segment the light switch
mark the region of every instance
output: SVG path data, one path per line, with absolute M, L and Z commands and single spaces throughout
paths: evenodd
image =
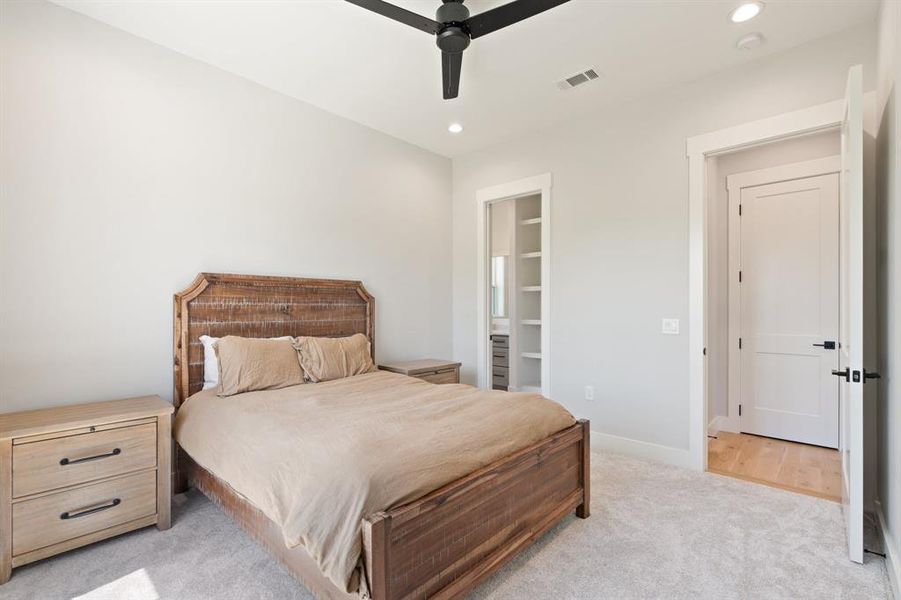
M 662 333 L 670 335 L 679 335 L 679 319 L 663 318 L 662 321 Z

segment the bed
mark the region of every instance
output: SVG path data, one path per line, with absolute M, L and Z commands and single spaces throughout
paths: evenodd
M 283 523 L 273 518 L 270 510 L 235 490 L 232 482 L 213 474 L 209 454 L 193 456 L 180 447 L 176 449 L 175 489 L 195 486 L 218 505 L 277 558 L 320 599 L 346 599 L 368 597 L 378 600 L 417 598 L 451 598 L 463 596 L 574 510 L 581 519 L 589 517 L 589 422 L 580 421 L 505 454 L 430 491 L 383 510 L 361 515 L 361 582 L 358 590 L 343 589 L 325 574 L 303 544 L 288 546 Z M 203 348 L 199 341 L 200 335 L 257 337 L 300 336 L 342 337 L 362 333 L 374 341 L 374 299 L 358 281 L 311 279 L 201 273 L 189 288 L 174 296 L 175 407 L 201 390 L 203 382 Z M 409 387 L 411 394 L 441 395 L 466 386 L 437 386 L 395 374 L 376 373 L 349 378 L 384 382 L 386 377 L 399 378 L 390 384 Z M 209 417 L 194 417 L 194 429 L 207 418 L 210 428 L 228 427 Z M 339 394 L 341 383 L 331 387 L 326 384 L 309 384 Z M 481 392 L 470 387 L 468 394 L 504 392 Z

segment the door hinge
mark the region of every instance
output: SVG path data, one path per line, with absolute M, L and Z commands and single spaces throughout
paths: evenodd
M 739 216 L 742 216 L 742 204 L 739 204 L 738 207 L 738 212 Z
M 743 338 L 739 337 L 738 344 L 738 348 L 741 349 L 742 349 L 742 339 Z
M 738 412 L 739 417 L 743 416 L 742 415 L 742 405 L 740 404 L 739 403 Z
M 743 271 L 739 270 L 738 275 L 738 280 L 740 284 L 742 281 L 742 272 Z

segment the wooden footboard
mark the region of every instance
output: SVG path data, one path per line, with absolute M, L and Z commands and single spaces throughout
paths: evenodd
M 373 515 L 363 523 L 364 561 L 372 600 L 389 600 L 462 597 L 574 510 L 579 518 L 588 518 L 590 498 L 589 421 L 583 421 L 403 506 Z M 232 517 L 243 529 L 258 540 L 321 600 L 347 600 L 356 597 L 336 588 L 318 569 L 303 547 L 286 548 L 279 527 L 225 483 L 198 465 L 180 448 L 178 454 L 181 473 Z
M 391 600 L 429 598 L 454 598 L 462 596 L 528 546 L 573 510 L 582 518 L 589 517 L 590 487 L 589 464 L 589 421 L 583 420 L 572 427 L 443 487 L 412 503 L 374 515 L 364 522 L 364 547 L 367 560 L 367 575 L 373 600 Z

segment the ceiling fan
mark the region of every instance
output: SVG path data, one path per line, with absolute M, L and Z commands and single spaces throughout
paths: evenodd
M 463 52 L 469 45 L 471 40 L 521 21 L 564 3 L 570 0 L 517 0 L 470 17 L 468 8 L 463 5 L 463 0 L 442 0 L 443 4 L 436 10 L 436 21 L 382 0 L 346 0 L 346 1 L 397 21 L 437 36 L 437 44 L 442 53 L 443 95 L 445 100 L 458 97 Z

